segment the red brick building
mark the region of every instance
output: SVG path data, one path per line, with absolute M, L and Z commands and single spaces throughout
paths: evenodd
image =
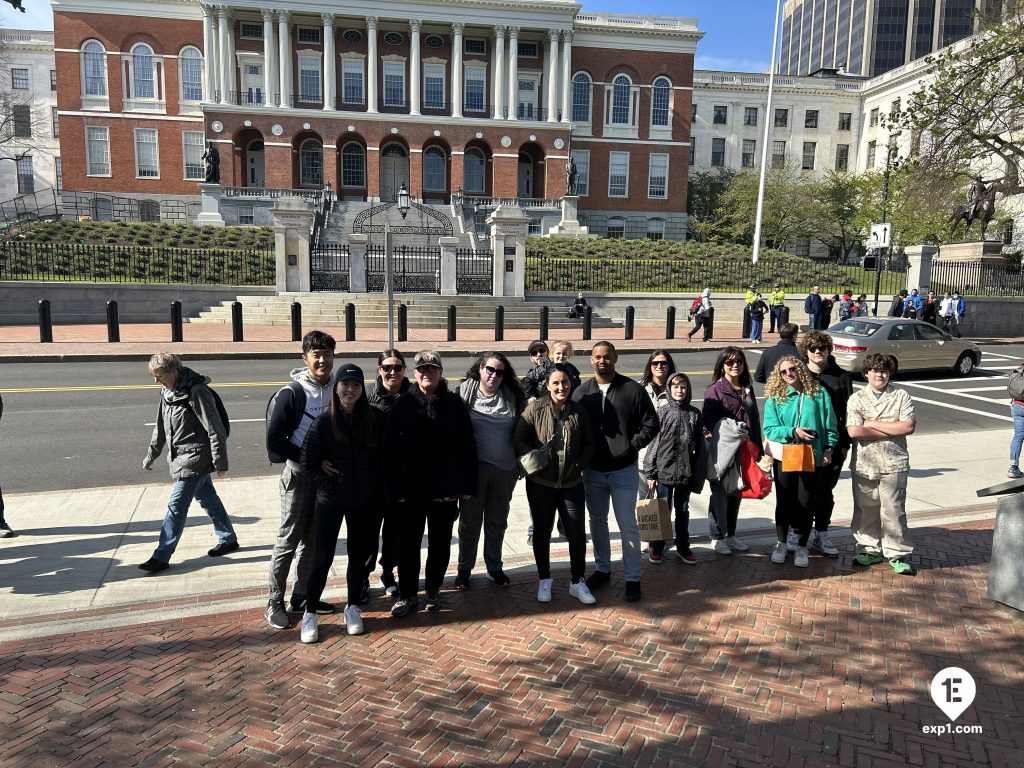
M 565 191 L 565 167 L 571 152 L 579 171 L 580 216 L 597 234 L 683 238 L 685 217 L 694 52 L 701 35 L 694 20 L 588 14 L 576 3 L 559 0 L 454 0 L 325 4 L 293 2 L 206 5 L 190 0 L 111 0 L 103 4 L 73 0 L 54 6 L 55 46 L 66 210 L 103 217 L 120 206 L 140 205 L 144 218 L 180 219 L 198 199 L 206 141 L 219 148 L 223 187 L 298 189 L 331 186 L 341 199 L 389 200 L 404 181 L 415 198 L 446 203 L 454 195 L 558 199 Z

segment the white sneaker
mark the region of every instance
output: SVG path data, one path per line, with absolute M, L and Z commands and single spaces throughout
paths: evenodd
M 733 550 L 744 552 L 749 550 L 750 548 L 746 543 L 734 536 L 730 537 L 726 537 L 725 542 Z
M 777 542 L 772 553 L 770 558 L 772 563 L 779 564 L 784 564 L 786 560 L 788 550 L 786 542 Z
M 714 549 L 718 554 L 725 555 L 730 555 L 732 551 L 729 545 L 723 539 L 719 539 L 714 541 Z
M 807 548 L 798 546 L 795 553 L 793 563 L 796 567 L 806 568 L 809 564 L 809 554 Z
M 305 612 L 301 621 L 300 638 L 302 643 L 314 643 L 318 641 L 318 636 L 317 613 Z
M 795 552 L 799 544 L 799 534 L 794 531 L 790 530 L 788 534 L 786 545 L 789 552 Z
M 354 605 L 348 605 L 345 609 L 344 614 L 348 635 L 361 635 L 364 631 L 364 627 L 360 609 Z
M 552 586 L 553 580 L 549 578 L 539 580 L 537 596 L 539 602 L 547 603 L 552 601 Z
M 827 532 L 813 532 L 813 539 L 809 546 L 809 548 L 822 553 L 828 557 L 838 557 L 839 551 L 831 542 Z
M 570 596 L 577 598 L 582 603 L 588 605 L 596 604 L 597 600 L 592 594 L 586 584 L 582 579 L 581 581 L 571 584 L 569 591 Z

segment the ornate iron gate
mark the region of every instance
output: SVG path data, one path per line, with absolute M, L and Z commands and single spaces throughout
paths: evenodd
M 458 249 L 456 253 L 456 286 L 458 294 L 477 294 L 488 295 L 492 294 L 493 272 L 493 253 L 489 250 L 474 251 L 470 249 Z
M 421 247 L 395 246 L 392 250 L 392 267 L 393 289 L 395 293 L 440 293 L 440 279 L 441 251 L 439 247 Z M 372 292 L 383 292 L 385 288 L 385 275 L 386 253 L 383 244 L 370 244 L 367 249 L 367 291 Z
M 348 292 L 350 288 L 350 253 L 348 244 L 319 243 L 311 255 L 311 291 L 327 291 Z

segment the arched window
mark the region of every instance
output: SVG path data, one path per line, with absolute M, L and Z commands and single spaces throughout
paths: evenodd
M 659 77 L 654 82 L 652 88 L 652 102 L 651 125 L 658 127 L 668 127 L 670 123 L 670 109 L 671 83 L 666 77 Z
M 83 91 L 85 95 L 106 97 L 107 93 L 106 72 L 106 55 L 103 47 L 98 41 L 89 41 L 81 49 L 83 80 Z
M 366 187 L 365 166 L 365 153 L 363 147 L 356 142 L 350 142 L 343 147 L 342 154 L 342 185 L 348 187 L 357 187 L 362 188 Z
M 446 191 L 447 166 L 445 153 L 439 147 L 431 147 L 423 152 L 423 187 L 425 191 Z
M 185 101 L 201 101 L 203 97 L 203 62 L 202 55 L 196 47 L 188 46 L 179 53 L 179 62 L 181 85 L 181 99 Z
M 617 75 L 613 81 L 612 108 L 612 124 L 617 125 L 626 125 L 630 124 L 631 86 L 631 82 L 628 76 L 624 75 Z
M 132 76 L 131 97 L 137 99 L 152 99 L 156 98 L 155 77 L 155 72 L 152 49 L 147 44 L 138 44 L 132 49 L 131 64 Z
M 464 176 L 463 187 L 465 192 L 471 194 L 485 194 L 485 159 L 482 151 L 475 148 L 466 150 L 464 157 Z
M 573 76 L 571 117 L 573 123 L 591 123 L 592 88 L 592 81 L 588 74 L 581 72 Z
M 323 151 L 321 141 L 314 139 L 308 139 L 301 144 L 299 155 L 300 165 L 300 187 L 314 187 L 318 188 L 323 186 Z

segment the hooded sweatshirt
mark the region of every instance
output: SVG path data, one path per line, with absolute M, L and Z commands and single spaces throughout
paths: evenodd
M 306 397 L 305 405 L 302 414 L 298 414 L 296 399 L 290 387 L 283 388 L 278 395 L 268 424 L 267 437 L 268 447 L 287 459 L 287 466 L 294 472 L 301 474 L 299 461 L 301 448 L 306 435 L 315 419 L 325 411 L 331 400 L 331 382 L 320 383 L 311 375 L 307 367 L 298 367 L 291 371 L 290 378 L 301 386 Z
M 158 414 L 144 466 L 150 466 L 160 454 L 166 444 L 168 448 L 167 459 L 171 476 L 175 479 L 210 474 L 215 470 L 228 471 L 228 465 L 226 429 L 222 422 L 212 393 L 208 386 L 210 379 L 184 366 L 180 372 L 173 390 L 162 389 Z

